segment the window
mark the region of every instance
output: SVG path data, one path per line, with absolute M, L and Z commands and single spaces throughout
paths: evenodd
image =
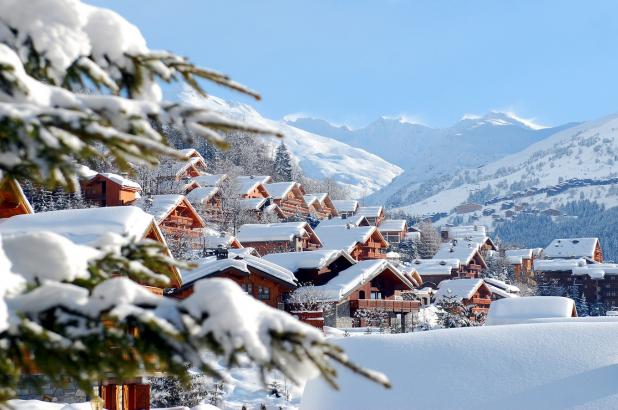
M 382 299 L 382 297 L 381 292 L 377 291 L 372 291 L 371 294 L 371 299 Z
M 364 290 L 360 290 L 359 293 L 359 299 L 365 299 L 366 295 L 365 297 L 365 292 Z
M 253 293 L 253 287 L 251 283 L 242 283 L 241 286 L 244 292 L 245 291 L 247 294 L 252 295 Z
M 258 299 L 263 300 L 270 300 L 270 288 L 266 287 L 259 286 L 258 289 Z

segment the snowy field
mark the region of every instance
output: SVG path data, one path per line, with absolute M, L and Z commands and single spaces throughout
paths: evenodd
M 577 320 L 573 322 L 512 325 L 451 329 L 396 335 L 373 335 L 335 339 L 349 354 L 363 365 L 386 373 L 394 386 L 389 391 L 345 371 L 340 374 L 341 392 L 334 391 L 319 380 L 308 382 L 302 400 L 301 409 L 477 409 L 483 408 L 516 409 L 618 409 L 618 355 L 615 343 L 618 337 L 618 323 Z

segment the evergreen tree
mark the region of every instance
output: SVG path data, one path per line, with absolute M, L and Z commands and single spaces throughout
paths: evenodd
M 420 258 L 427 259 L 433 258 L 440 246 L 441 240 L 440 236 L 433 226 L 430 222 L 422 222 L 416 226 L 420 232 L 420 241 L 418 244 L 418 251 Z
M 461 299 L 453 295 L 449 293 L 449 294 L 443 296 L 436 304 L 439 308 L 437 313 L 438 317 L 438 323 L 444 328 L 451 328 L 468 327 L 472 326 L 472 322 L 470 319 L 470 310 L 462 303 Z
M 291 156 L 285 144 L 281 142 L 276 151 L 274 162 L 274 179 L 278 181 L 294 181 L 294 168 Z
M 574 284 L 569 287 L 569 296 L 575 303 L 578 316 L 582 317 L 589 316 L 590 312 L 590 309 L 581 285 L 577 284 Z
M 507 281 L 509 269 L 509 265 L 505 258 L 501 257 L 495 254 L 486 258 L 486 263 L 487 267 L 481 271 L 481 277 L 495 279 L 503 281 Z

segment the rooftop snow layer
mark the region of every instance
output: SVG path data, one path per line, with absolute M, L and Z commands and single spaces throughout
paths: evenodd
M 370 218 L 376 218 L 380 216 L 383 212 L 383 207 L 381 206 L 361 206 L 363 207 L 359 207 L 356 213 L 357 215 L 361 215 Z
M 330 250 L 321 249 L 317 250 L 304 252 L 296 252 L 276 253 L 265 255 L 264 259 L 284 267 L 293 272 L 295 272 L 301 269 L 321 269 L 329 265 L 342 256 L 352 263 L 357 263 L 347 253 L 341 250 Z
M 581 258 L 579 259 L 536 259 L 534 262 L 533 267 L 535 271 L 569 271 L 573 269 L 573 268 L 585 266 L 587 263 L 585 259 Z
M 379 228 L 381 232 L 399 232 L 404 231 L 407 223 L 407 221 L 402 219 L 395 220 L 391 219 L 386 219 L 380 224 Z
M 356 212 L 356 211 L 358 207 L 358 201 L 356 200 L 332 200 L 333 204 L 338 212 L 340 213 L 345 212 Z
M 548 258 L 579 258 L 583 257 L 592 258 L 594 257 L 595 249 L 598 242 L 598 238 L 570 238 L 566 239 L 554 239 L 544 250 L 544 255 Z
M 503 299 L 492 302 L 486 321 L 486 325 L 500 325 L 507 324 L 526 323 L 533 319 L 540 319 L 570 317 L 575 307 L 574 301 L 570 298 L 554 296 L 529 296 L 512 299 Z
M 211 187 L 218 186 L 227 178 L 227 174 L 205 174 L 190 178 L 196 182 L 202 187 Z
M 368 226 L 369 224 L 365 216 L 359 215 L 351 215 L 353 216 L 348 216 L 344 218 L 340 217 L 334 217 L 330 219 L 326 219 L 319 222 L 319 227 L 328 227 L 337 226 L 344 227 L 349 224 L 353 226 L 361 226 L 361 224 Z
M 142 239 L 154 221 L 153 216 L 134 206 L 120 206 L 116 207 L 108 207 L 64 210 L 44 212 L 28 215 L 19 215 L 0 221 L 0 234 L 24 233 L 28 232 L 49 231 L 64 236 L 76 244 L 83 245 L 94 245 L 102 237 L 109 232 L 124 236 Z
M 442 243 L 439 248 L 437 252 L 434 256 L 435 259 L 457 259 L 463 264 L 469 264 L 475 254 L 478 250 L 478 248 L 475 244 L 466 242 L 458 242 L 455 246 L 450 242 L 446 243 Z
M 200 186 L 190 191 L 186 196 L 189 201 L 193 204 L 202 204 L 206 202 L 212 198 L 216 194 L 220 191 L 220 188 L 213 186 L 206 186 L 204 187 Z
M 136 206 L 144 210 L 155 217 L 156 221 L 159 223 L 165 219 L 170 213 L 175 208 L 182 202 L 185 197 L 183 195 L 175 194 L 163 194 L 161 195 L 153 195 L 150 197 L 142 197 L 136 202 Z
M 287 269 L 261 258 L 248 254 L 236 254 L 231 252 L 228 259 L 219 259 L 215 256 L 209 257 L 196 261 L 191 261 L 197 264 L 197 268 L 190 270 L 182 271 L 183 283 L 186 284 L 205 278 L 232 267 L 248 274 L 250 273 L 249 267 L 259 270 L 296 287 L 296 279 L 293 273 Z
M 457 299 L 470 299 L 483 284 L 483 279 L 456 279 L 454 280 L 445 280 L 439 283 L 437 292 L 436 293 L 436 303 L 446 296 L 451 296 Z
M 236 238 L 241 242 L 256 242 L 279 241 L 289 241 L 296 237 L 305 237 L 309 235 L 307 230 L 308 224 L 305 222 L 281 222 L 283 223 L 261 224 L 245 224 L 240 227 Z
M 269 183 L 265 185 L 268 191 L 272 198 L 277 199 L 281 199 L 287 195 L 298 183 L 291 181 L 281 182 Z
M 339 226 L 321 227 L 319 224 L 315 231 L 326 249 L 339 249 L 344 250 L 349 253 L 353 250 L 357 243 L 363 243 L 367 241 L 376 230 L 377 228 L 372 226 L 352 227 L 348 228 Z

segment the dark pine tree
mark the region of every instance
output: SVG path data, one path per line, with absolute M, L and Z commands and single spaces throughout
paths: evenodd
M 276 180 L 281 181 L 292 181 L 294 178 L 294 168 L 292 162 L 291 156 L 287 148 L 283 142 L 282 142 L 276 150 L 274 168 L 275 174 L 274 176 Z

